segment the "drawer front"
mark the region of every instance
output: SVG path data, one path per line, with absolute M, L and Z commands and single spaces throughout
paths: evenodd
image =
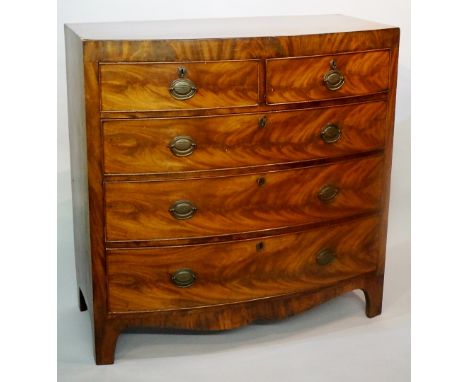
M 271 104 L 282 103 L 299 102 L 357 96 L 381 92 L 388 90 L 389 82 L 389 61 L 390 55 L 388 50 L 370 52 L 299 58 L 273 59 L 267 61 L 266 68 L 267 90 L 267 102 Z M 333 69 L 332 63 L 333 59 L 336 65 Z M 329 79 L 326 83 L 325 76 Z
M 259 67 L 257 59 L 246 61 L 229 61 L 194 63 L 151 63 L 129 64 L 100 64 L 101 106 L 102 111 L 140 111 L 186 109 L 235 107 L 256 105 L 258 101 L 258 85 Z M 179 68 L 184 68 L 184 73 L 180 72 Z M 195 92 L 189 89 L 196 88 Z
M 372 217 L 343 225 L 329 226 L 305 232 L 254 240 L 193 246 L 186 246 L 131 250 L 112 250 L 107 253 L 109 296 L 109 310 L 113 312 L 139 311 L 173 309 L 239 302 L 296 292 L 318 289 L 333 285 L 342 280 L 374 271 L 378 254 L 377 243 L 379 228 L 379 219 Z
M 355 105 L 288 112 L 215 117 L 147 119 L 149 120 L 109 121 L 103 122 L 104 164 L 106 174 L 149 173 L 157 173 L 232 168 L 273 163 L 281 163 L 340 156 L 383 148 L 385 141 L 386 101 Z
M 382 166 L 384 161 L 381 155 L 362 159 L 350 160 L 324 166 L 247 175 L 202 179 L 191 179 L 168 181 L 106 183 L 106 240 L 111 241 L 140 240 L 198 237 L 253 231 L 305 224 L 349 216 L 364 212 L 374 211 L 380 207 Z

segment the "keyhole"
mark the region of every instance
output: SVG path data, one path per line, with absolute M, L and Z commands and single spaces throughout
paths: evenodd
M 258 242 L 256 245 L 256 249 L 258 252 L 263 250 L 264 248 L 264 243 L 262 242 Z
M 186 68 L 184 67 L 179 67 L 178 70 L 180 79 L 181 78 L 183 78 L 185 76 L 186 72 Z

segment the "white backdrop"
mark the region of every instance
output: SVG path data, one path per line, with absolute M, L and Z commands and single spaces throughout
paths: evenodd
M 59 380 L 67 381 L 110 380 L 134 381 L 166 379 L 181 380 L 187 371 L 193 380 L 215 380 L 221 371 L 225 381 L 238 381 L 244 378 L 243 369 L 258 380 L 285 381 L 293 372 L 295 381 L 369 381 L 409 381 L 409 342 L 410 276 L 409 272 L 410 206 L 410 0 L 335 0 L 331 1 L 295 0 L 240 0 L 228 2 L 203 0 L 152 1 L 144 0 L 58 0 L 58 7 L 58 207 L 58 338 Z M 342 297 L 340 303 L 328 303 L 294 319 L 266 327 L 247 328 L 217 336 L 196 337 L 131 334 L 120 336 L 117 348 L 115 365 L 110 367 L 96 367 L 92 358 L 91 331 L 88 315 L 79 313 L 76 304 L 71 205 L 71 188 L 67 122 L 66 83 L 63 23 L 250 16 L 325 14 L 338 13 L 401 27 L 399 70 L 388 242 L 386 286 L 384 297 L 384 315 L 372 320 L 365 319 L 361 294 L 358 299 L 353 294 Z M 234 351 L 226 358 L 225 353 Z

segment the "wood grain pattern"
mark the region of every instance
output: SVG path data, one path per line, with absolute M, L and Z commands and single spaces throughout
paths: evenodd
M 255 240 L 197 246 L 185 246 L 147 249 L 141 250 L 113 250 L 107 254 L 109 292 L 109 311 L 116 312 L 174 309 L 219 304 L 224 304 L 304 291 L 324 288 L 344 279 L 353 277 L 373 271 L 376 267 L 378 239 L 378 218 L 373 217 L 342 226 L 330 226 L 303 233 L 276 236 L 259 241 Z M 181 268 L 189 268 L 195 273 L 196 279 L 193 285 L 185 288 L 177 287 L 171 280 L 171 275 Z M 319 265 L 316 261 L 316 256 L 322 249 L 330 249 L 336 252 L 336 259 L 329 264 Z M 264 244 L 260 251 L 256 247 L 258 243 Z
M 388 127 L 386 135 L 386 145 L 384 154 L 385 162 L 382 190 L 383 212 L 381 226 L 381 232 L 379 264 L 378 263 L 377 275 L 383 278 L 385 266 L 388 220 L 390 199 L 390 188 L 392 164 L 394 127 L 397 86 L 398 59 L 399 51 L 399 28 L 396 34 L 397 41 L 391 51 L 391 55 L 390 60 L 391 64 L 390 77 L 390 81 L 392 85 L 389 92 L 389 100 L 387 121 Z
M 384 148 L 385 137 L 386 111 L 386 102 L 377 102 L 345 106 L 284 112 L 225 116 L 221 117 L 175 118 L 103 122 L 104 170 L 106 174 L 155 173 L 207 170 L 290 162 L 335 157 Z M 190 136 L 197 146 L 193 154 L 185 157 L 176 157 L 169 148 L 169 144 L 175 136 Z M 321 129 L 329 123 L 339 126 L 342 133 L 340 140 L 334 143 L 325 143 L 321 138 Z M 266 125 L 263 129 L 259 127 L 259 119 L 266 116 Z
M 197 61 L 263 59 L 286 57 L 312 56 L 322 54 L 326 55 L 378 49 L 390 48 L 398 44 L 399 28 L 360 31 L 345 33 L 309 34 L 305 30 L 303 35 L 291 36 L 241 38 L 236 39 L 230 38 L 186 40 L 156 40 L 144 41 L 112 40 L 84 41 L 84 60 L 95 62 L 156 61 Z
M 138 182 L 106 183 L 106 236 L 108 241 L 137 240 L 147 240 L 164 238 L 197 237 L 258 230 L 286 226 L 292 226 L 342 217 L 379 209 L 382 166 L 381 155 L 369 158 L 354 160 L 323 166 L 251 175 L 193 180 L 150 182 Z M 168 211 L 172 204 L 178 200 L 191 200 L 197 208 L 196 214 L 190 220 L 176 220 Z M 341 189 L 335 200 L 325 203 L 319 200 L 317 195 L 322 187 L 330 184 Z M 267 183 L 259 187 L 257 181 L 262 175 Z
M 271 104 L 277 103 L 300 102 L 309 100 L 328 99 L 370 94 L 388 90 L 389 80 L 389 50 L 384 50 L 370 52 L 335 55 L 281 59 L 271 59 L 266 61 L 267 102 Z M 333 58 L 336 62 L 337 68 L 345 77 L 345 83 L 339 90 L 328 90 L 323 81 L 324 76 L 330 69 L 330 62 Z
M 250 35 L 237 38 L 224 33 L 221 27 L 216 38 L 150 39 L 142 40 L 118 37 L 124 30 L 113 31 L 109 24 L 101 26 L 113 36 L 105 39 L 80 38 L 75 31 L 80 28 L 66 28 L 67 59 L 70 123 L 70 140 L 72 151 L 72 170 L 77 184 L 72 187 L 80 194 L 74 197 L 74 214 L 76 255 L 78 287 L 82 292 L 81 309 L 88 308 L 92 318 L 96 364 L 113 364 L 116 340 L 120 332 L 130 327 L 152 326 L 162 328 L 176 328 L 198 330 L 221 330 L 234 328 L 258 320 L 283 318 L 300 312 L 353 289 L 363 289 L 366 297 L 366 313 L 370 318 L 381 313 L 389 192 L 399 35 L 399 29 L 387 26 L 344 30 L 333 29 L 337 26 L 321 18 L 321 22 L 329 31 L 318 32 L 313 23 L 308 23 L 301 35 L 269 34 L 265 36 Z M 375 101 L 387 102 L 384 151 L 381 157 L 382 169 L 379 180 L 378 231 L 375 270 L 312 291 L 308 290 L 279 296 L 272 296 L 241 302 L 202 307 L 158 311 L 113 313 L 108 311 L 106 245 L 130 246 L 139 243 L 169 246 L 172 239 L 150 242 L 128 241 L 106 242 L 105 211 L 105 192 L 111 181 L 124 180 L 126 185 L 135 184 L 179 183 L 185 185 L 201 175 L 193 171 L 156 173 L 147 175 L 104 175 L 102 132 L 102 120 L 147 118 L 214 117 L 242 113 L 269 113 L 284 110 L 298 111 L 305 108 L 319 108 Z M 259 84 L 254 105 L 226 105 L 209 109 L 199 107 L 185 108 L 130 110 L 101 110 L 100 67 L 116 65 L 150 65 L 156 63 L 171 64 L 220 61 L 257 60 L 259 69 L 255 81 Z M 322 55 L 330 56 L 385 49 L 389 52 L 389 75 L 388 92 L 331 99 L 306 100 L 302 103 L 266 104 L 265 94 L 266 88 L 265 60 Z M 204 236 L 173 239 L 177 244 L 210 246 L 217 241 L 253 239 L 287 233 L 294 235 L 303 230 L 330 224 L 331 220 L 318 219 L 315 223 L 295 226 L 288 224 L 279 228 L 208 237 Z M 223 179 L 246 172 L 252 173 L 254 167 L 231 167 L 221 170 L 207 169 L 202 177 Z M 325 163 L 302 161 L 283 164 L 269 163 L 257 166 L 255 170 L 265 172 L 267 179 L 271 171 Z M 341 156 L 332 157 L 337 164 L 346 163 L 350 158 Z M 179 227 L 175 231 L 167 230 L 168 235 L 178 235 Z M 333 222 L 349 223 L 348 217 Z M 369 155 L 362 151 L 353 156 L 358 161 L 358 155 Z M 128 197 L 138 199 L 139 195 L 128 193 Z M 148 101 L 135 94 L 140 103 Z M 268 197 L 267 209 L 274 205 Z M 344 28 L 347 23 L 343 20 L 338 27 Z M 177 176 L 184 177 L 185 181 L 177 181 Z M 328 167 L 316 167 L 318 172 Z M 249 193 L 255 197 L 254 190 L 249 189 Z M 154 219 L 145 217 L 145 223 Z M 255 175 L 249 175 L 254 182 Z M 242 28 L 245 34 L 248 28 Z
M 207 116 L 218 116 L 234 114 L 261 113 L 266 113 L 276 111 L 291 111 L 300 109 L 319 108 L 329 107 L 338 105 L 345 105 L 358 104 L 368 102 L 387 101 L 388 97 L 388 92 L 384 92 L 361 96 L 340 98 L 339 101 L 333 99 L 323 100 L 312 100 L 299 103 L 272 104 L 260 103 L 254 106 L 248 106 L 227 108 L 207 109 L 179 109 L 160 111 L 135 111 L 131 112 L 127 111 L 101 111 L 100 115 L 103 121 L 118 120 L 122 120 L 158 118 L 170 118 Z M 261 96 L 261 100 L 266 98 Z
M 256 105 L 259 100 L 258 87 L 259 65 L 257 59 L 248 61 L 227 61 L 194 63 L 190 62 L 173 63 L 105 64 L 100 64 L 101 100 L 102 111 L 133 111 L 156 110 L 214 108 Z M 178 69 L 182 65 L 187 71 L 185 77 L 193 82 L 197 88 L 196 94 L 188 100 L 178 100 L 172 97 L 168 89 L 172 81 L 179 78 Z
M 319 290 L 309 291 L 230 304 L 214 305 L 201 308 L 189 308 L 181 310 L 174 310 L 122 313 L 110 313 L 103 322 L 106 329 L 101 339 L 101 353 L 103 357 L 99 359 L 100 364 L 114 364 L 114 353 L 117 338 L 121 332 L 128 328 L 143 327 L 150 327 L 176 329 L 186 329 L 196 331 L 216 331 L 232 329 L 255 322 L 261 322 L 282 319 L 302 312 L 352 290 L 360 289 L 364 292 L 366 299 L 365 310 L 368 317 L 373 317 L 381 313 L 382 303 L 383 278 L 375 276 L 374 272 L 338 282 L 331 286 Z
M 91 265 L 93 300 L 93 313 L 94 319 L 92 323 L 93 327 L 95 359 L 97 364 L 102 364 L 106 362 L 106 342 L 105 337 L 111 328 L 106 327 L 107 303 L 105 248 L 104 213 L 102 161 L 102 150 L 99 114 L 99 102 L 98 63 L 85 62 L 84 68 L 85 78 L 86 106 L 86 145 L 88 165 L 88 190 L 91 257 Z
M 95 359 L 97 364 L 103 364 L 109 361 L 108 355 L 106 351 L 109 347 L 105 338 L 112 330 L 106 325 L 107 309 L 107 288 L 105 266 L 104 225 L 103 200 L 102 147 L 101 143 L 98 70 L 98 63 L 86 59 L 83 43 L 72 30 L 66 27 L 67 61 L 67 82 L 69 105 L 69 120 L 71 156 L 71 166 L 74 171 L 72 185 L 74 196 L 73 213 L 74 217 L 75 251 L 78 287 L 83 294 L 90 316 L 93 330 L 94 350 Z M 111 336 L 111 341 L 116 339 Z

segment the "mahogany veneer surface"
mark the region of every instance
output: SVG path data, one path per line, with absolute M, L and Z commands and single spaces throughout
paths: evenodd
M 258 78 L 259 64 L 257 60 L 237 61 L 163 63 L 117 64 L 104 64 L 100 65 L 101 105 L 103 111 L 128 111 L 184 109 L 248 106 L 256 105 L 258 101 Z M 178 78 L 178 69 L 182 65 L 187 71 L 186 77 L 193 81 L 195 85 L 199 84 L 196 96 L 183 102 L 172 97 L 167 90 L 171 81 Z
M 360 53 L 329 55 L 313 57 L 289 58 L 272 59 L 266 61 L 267 103 L 275 103 L 298 102 L 312 100 L 356 96 L 382 92 L 388 90 L 389 80 L 389 62 L 390 54 L 389 50 L 379 50 Z M 338 69 L 342 72 L 345 78 L 345 86 L 332 92 L 323 86 L 323 75 L 328 71 L 331 59 L 335 61 Z
M 113 250 L 108 252 L 109 292 L 109 311 L 117 312 L 175 309 L 237 302 L 321 288 L 332 285 L 341 280 L 375 271 L 377 257 L 378 217 L 370 217 L 348 224 L 337 225 L 333 231 L 326 227 L 299 233 L 274 236 L 260 240 L 249 240 L 219 244 L 167 247 L 131 250 Z M 179 269 L 187 266 L 195 271 L 196 281 L 192 287 L 180 288 L 172 284 L 170 275 Z M 316 254 L 324 248 L 336 251 L 336 260 L 327 267 L 316 263 Z M 260 243 L 261 249 L 256 248 Z
M 123 241 L 161 239 L 196 236 L 208 236 L 251 231 L 331 220 L 379 210 L 381 198 L 383 159 L 381 155 L 314 167 L 238 176 L 229 176 L 205 179 L 141 182 L 118 182 L 106 183 L 106 236 L 108 241 Z M 179 200 L 190 200 L 198 209 L 192 219 L 175 220 L 169 211 L 172 204 Z M 329 185 L 339 188 L 339 193 L 332 201 L 324 202 L 319 199 L 318 195 L 322 187 Z M 261 177 L 265 184 L 259 186 L 258 182 Z
M 104 170 L 106 174 L 159 173 L 232 168 L 277 163 L 284 163 L 323 158 L 340 157 L 384 148 L 385 140 L 387 104 L 381 101 L 343 106 L 254 114 L 246 114 L 212 117 L 139 119 L 133 120 L 107 120 L 103 122 Z M 178 136 L 190 136 L 197 145 L 192 155 L 182 158 L 174 156 L 169 147 L 173 138 Z M 341 138 L 334 144 L 325 143 L 321 138 L 321 131 L 329 122 L 337 125 L 341 131 Z M 265 128 L 259 128 L 259 122 L 264 117 L 266 121 Z
M 91 24 L 77 24 L 65 26 L 76 263 L 80 309 L 89 311 L 93 326 L 96 364 L 113 364 L 116 341 L 122 330 L 132 327 L 178 328 L 196 330 L 223 330 L 238 327 L 256 320 L 277 319 L 296 314 L 353 289 L 363 289 L 366 299 L 366 313 L 370 318 L 381 313 L 382 303 L 399 36 L 400 29 L 339 15 Z M 343 80 L 336 88 L 327 79 L 333 69 L 333 78 Z

